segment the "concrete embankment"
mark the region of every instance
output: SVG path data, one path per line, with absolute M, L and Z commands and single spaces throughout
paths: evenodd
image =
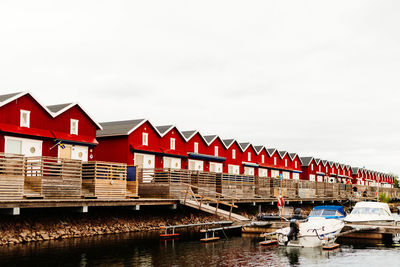
M 144 231 L 157 230 L 162 225 L 171 225 L 195 223 L 216 221 L 220 220 L 217 216 L 211 215 L 191 209 L 182 207 L 176 210 L 171 210 L 167 208 L 151 208 L 145 208 L 139 211 L 134 211 L 125 209 L 107 208 L 100 208 L 91 210 L 87 213 L 82 214 L 73 212 L 68 212 L 63 209 L 37 209 L 25 210 L 21 216 L 0 216 L 0 245 L 15 244 L 47 240 L 84 237 L 97 235 Z

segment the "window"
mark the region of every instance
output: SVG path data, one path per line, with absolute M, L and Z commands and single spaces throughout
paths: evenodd
M 175 138 L 170 138 L 170 148 L 171 150 L 175 150 Z
M 70 122 L 70 134 L 74 135 L 78 135 L 78 122 L 80 121 L 73 119 L 71 119 Z
M 263 155 L 262 155 L 262 162 L 263 164 L 265 160 L 265 156 Z
M 5 150 L 6 153 L 18 154 L 22 154 L 22 141 L 13 139 L 6 139 L 6 143 Z
M 232 159 L 236 159 L 236 151 L 234 148 L 232 151 Z
M 319 166 L 319 172 L 321 172 L 321 166 Z
M 285 159 L 285 167 L 287 167 L 287 159 Z
M 295 168 L 297 168 L 297 161 L 295 161 Z
M 194 153 L 198 153 L 198 142 L 194 142 Z
M 274 165 L 277 165 L 277 159 L 278 158 L 274 157 Z
M 251 161 L 251 154 L 252 153 L 248 152 L 248 161 Z
M 313 172 L 314 168 L 313 164 L 311 164 L 311 165 L 311 169 Z
M 218 146 L 215 146 L 214 149 L 214 155 L 217 156 L 218 156 Z
M 142 133 L 142 145 L 147 146 L 148 146 L 148 133 Z
M 328 166 L 326 166 L 326 172 L 328 172 Z
M 20 127 L 28 127 L 29 129 L 30 125 L 30 111 L 24 110 L 20 110 Z

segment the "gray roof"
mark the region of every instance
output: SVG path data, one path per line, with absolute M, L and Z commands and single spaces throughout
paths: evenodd
M 8 94 L 0 95 L 0 102 L 3 102 L 17 95 L 22 93 L 23 92 L 18 92 L 16 93 L 12 93 Z
M 291 158 L 292 161 L 297 155 L 297 153 L 289 153 L 289 157 Z
M 210 142 L 211 142 L 218 136 L 216 135 L 206 135 L 208 136 L 203 136 L 207 143 L 210 144 Z
M 358 167 L 351 167 L 351 170 L 352 174 L 358 174 L 356 173 L 360 170 L 359 169 Z
M 244 142 L 246 143 L 239 143 L 239 144 L 242 149 L 243 150 L 247 148 L 250 144 L 249 142 Z
M 191 137 L 192 135 L 196 133 L 196 130 L 191 130 L 189 131 L 183 131 L 181 132 L 183 136 L 187 139 Z
M 226 139 L 221 141 L 225 144 L 226 147 L 228 147 L 233 144 L 233 142 L 236 140 L 234 139 Z
M 313 159 L 313 157 L 301 157 L 300 159 L 302 167 L 303 166 L 309 166 L 310 164 Z
M 269 155 L 271 156 L 276 150 L 275 148 L 270 148 L 266 149 Z
M 174 126 L 172 125 L 166 125 L 162 126 L 156 126 L 157 130 L 162 134 L 163 134 L 170 129 L 172 129 L 170 128 Z
M 257 145 L 259 146 L 254 146 L 255 149 L 257 153 L 260 153 L 263 148 L 263 146 L 261 145 Z
M 98 130 L 96 135 L 98 136 L 96 137 L 109 136 L 115 136 L 128 135 L 130 131 L 145 121 L 147 121 L 144 119 L 139 119 L 135 120 L 118 121 L 108 122 L 104 122 L 99 124 L 102 126 L 103 130 Z
M 328 162 L 327 160 L 321 160 L 323 165 L 325 166 Z
M 285 151 L 278 151 L 279 154 L 281 158 L 283 158 L 287 152 Z
M 314 160 L 318 166 L 319 162 L 320 164 L 321 159 L 317 158 L 314 158 Z
M 48 109 L 52 112 L 56 113 L 68 106 L 72 104 L 73 103 L 63 103 L 65 104 L 60 104 L 47 106 Z

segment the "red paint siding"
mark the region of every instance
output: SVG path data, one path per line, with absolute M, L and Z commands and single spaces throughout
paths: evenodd
M 128 136 L 118 136 L 114 137 L 98 137 L 97 139 L 99 143 L 95 150 L 95 160 L 104 161 L 124 163 L 128 163 L 128 165 L 133 165 L 133 153 L 131 156 L 131 160 L 129 159 L 130 155 L 128 143 Z
M 74 119 L 78 120 L 78 135 L 91 136 L 96 137 L 96 126 L 86 114 L 77 106 L 73 106 L 73 107 L 54 118 L 51 124 L 51 128 L 56 131 L 63 132 L 69 134 L 70 132 L 70 119 Z
M 236 141 L 234 141 L 231 145 L 226 151 L 225 153 L 226 157 L 226 161 L 223 169 L 224 173 L 228 173 L 228 165 L 235 165 L 239 166 L 239 170 L 241 169 L 242 161 L 242 153 L 241 149 Z M 236 154 L 235 159 L 233 159 L 232 154 L 234 149 Z

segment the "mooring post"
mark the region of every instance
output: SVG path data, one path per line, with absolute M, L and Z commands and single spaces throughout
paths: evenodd
M 11 215 L 15 216 L 16 215 L 20 215 L 20 208 L 18 207 L 13 207 L 15 208 L 0 209 L 0 213 L 3 214 Z

